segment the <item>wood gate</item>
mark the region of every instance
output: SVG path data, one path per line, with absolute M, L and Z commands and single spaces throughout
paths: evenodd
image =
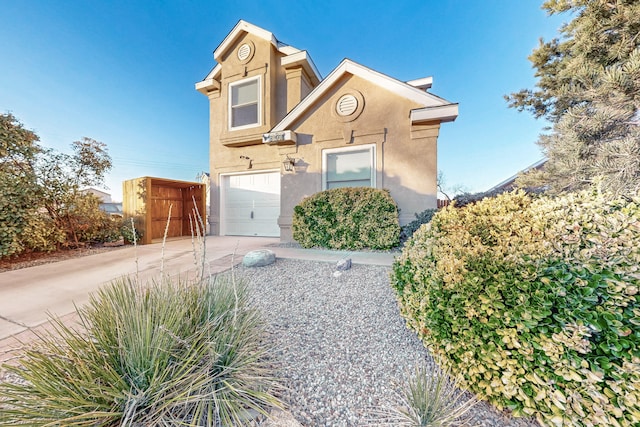
M 200 227 L 200 233 L 204 234 L 198 215 L 202 218 L 202 223 L 206 224 L 206 187 L 203 183 L 179 181 L 152 177 L 142 177 L 123 182 L 123 210 L 125 217 L 135 217 L 136 226 L 142 233 L 141 244 L 148 244 L 162 239 L 167 229 L 167 237 L 176 237 L 191 236 L 192 232 L 197 232 L 195 227 Z

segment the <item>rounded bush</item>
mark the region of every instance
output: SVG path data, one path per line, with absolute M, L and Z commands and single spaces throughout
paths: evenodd
M 481 201 L 462 209 L 448 208 L 437 213 L 430 223 L 416 232 L 393 267 L 393 285 L 397 293 L 403 315 L 439 361 L 464 379 L 468 387 L 500 408 L 509 408 L 516 415 L 534 415 L 545 425 L 610 426 L 637 426 L 640 417 L 640 200 L 611 200 L 601 195 L 584 192 L 556 198 L 540 197 L 533 199 L 520 191 Z
M 340 188 L 323 191 L 304 199 L 294 210 L 292 226 L 293 238 L 304 247 L 322 247 L 334 249 L 391 249 L 399 244 L 400 227 L 398 217 L 398 208 L 388 191 L 365 187 L 355 187 L 353 188 Z

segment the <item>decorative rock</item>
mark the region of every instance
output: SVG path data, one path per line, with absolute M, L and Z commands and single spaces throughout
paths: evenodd
M 260 267 L 269 265 L 274 263 L 276 259 L 275 253 L 273 251 L 266 249 L 261 249 L 248 252 L 243 258 L 242 263 L 244 267 Z
M 345 258 L 347 259 L 342 259 L 338 261 L 336 265 L 336 269 L 339 271 L 345 271 L 351 268 L 352 264 L 352 262 L 351 258 Z

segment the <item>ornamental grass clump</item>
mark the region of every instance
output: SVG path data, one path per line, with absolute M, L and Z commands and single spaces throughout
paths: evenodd
M 256 310 L 247 306 L 247 286 L 231 279 L 211 278 L 194 283 L 166 280 L 141 288 L 133 279 L 121 279 L 94 294 L 86 307 L 78 309 L 82 330 L 76 330 L 57 322 L 53 333 L 41 336 L 37 345 L 27 351 L 19 366 L 6 368 L 25 381 L 0 384 L 0 425 L 126 426 L 162 425 L 217 426 L 244 425 L 251 410 L 265 415 L 269 408 L 281 406 L 273 393 L 279 386 L 265 360 L 268 351 L 262 339 L 262 323 Z
M 390 195 L 389 191 L 366 187 L 349 187 L 332 189 L 320 192 L 306 198 L 294 208 L 292 227 L 293 238 L 305 248 L 320 247 L 335 249 L 390 249 L 399 245 L 400 230 L 397 205 Z
M 403 315 L 440 363 L 462 378 L 463 385 L 501 409 L 510 409 L 516 415 L 534 416 L 545 426 L 638 426 L 640 419 L 640 199 L 617 199 L 595 192 L 583 192 L 555 198 L 528 196 L 519 191 L 487 199 L 461 209 L 451 207 L 438 212 L 429 224 L 416 232 L 393 267 L 393 282 Z
M 436 367 L 429 368 L 423 365 L 417 365 L 414 374 L 398 395 L 401 406 L 397 407 L 387 408 L 379 421 L 391 425 L 402 427 L 445 427 L 466 425 L 470 418 L 470 411 L 478 402 L 477 398 L 470 396 L 459 388 L 459 382 L 447 372 Z

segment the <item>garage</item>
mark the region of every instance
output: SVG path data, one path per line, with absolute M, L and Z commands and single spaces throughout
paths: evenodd
M 268 172 L 244 174 L 221 175 L 221 235 L 280 237 L 280 229 L 278 223 L 278 218 L 280 214 L 280 171 Z

